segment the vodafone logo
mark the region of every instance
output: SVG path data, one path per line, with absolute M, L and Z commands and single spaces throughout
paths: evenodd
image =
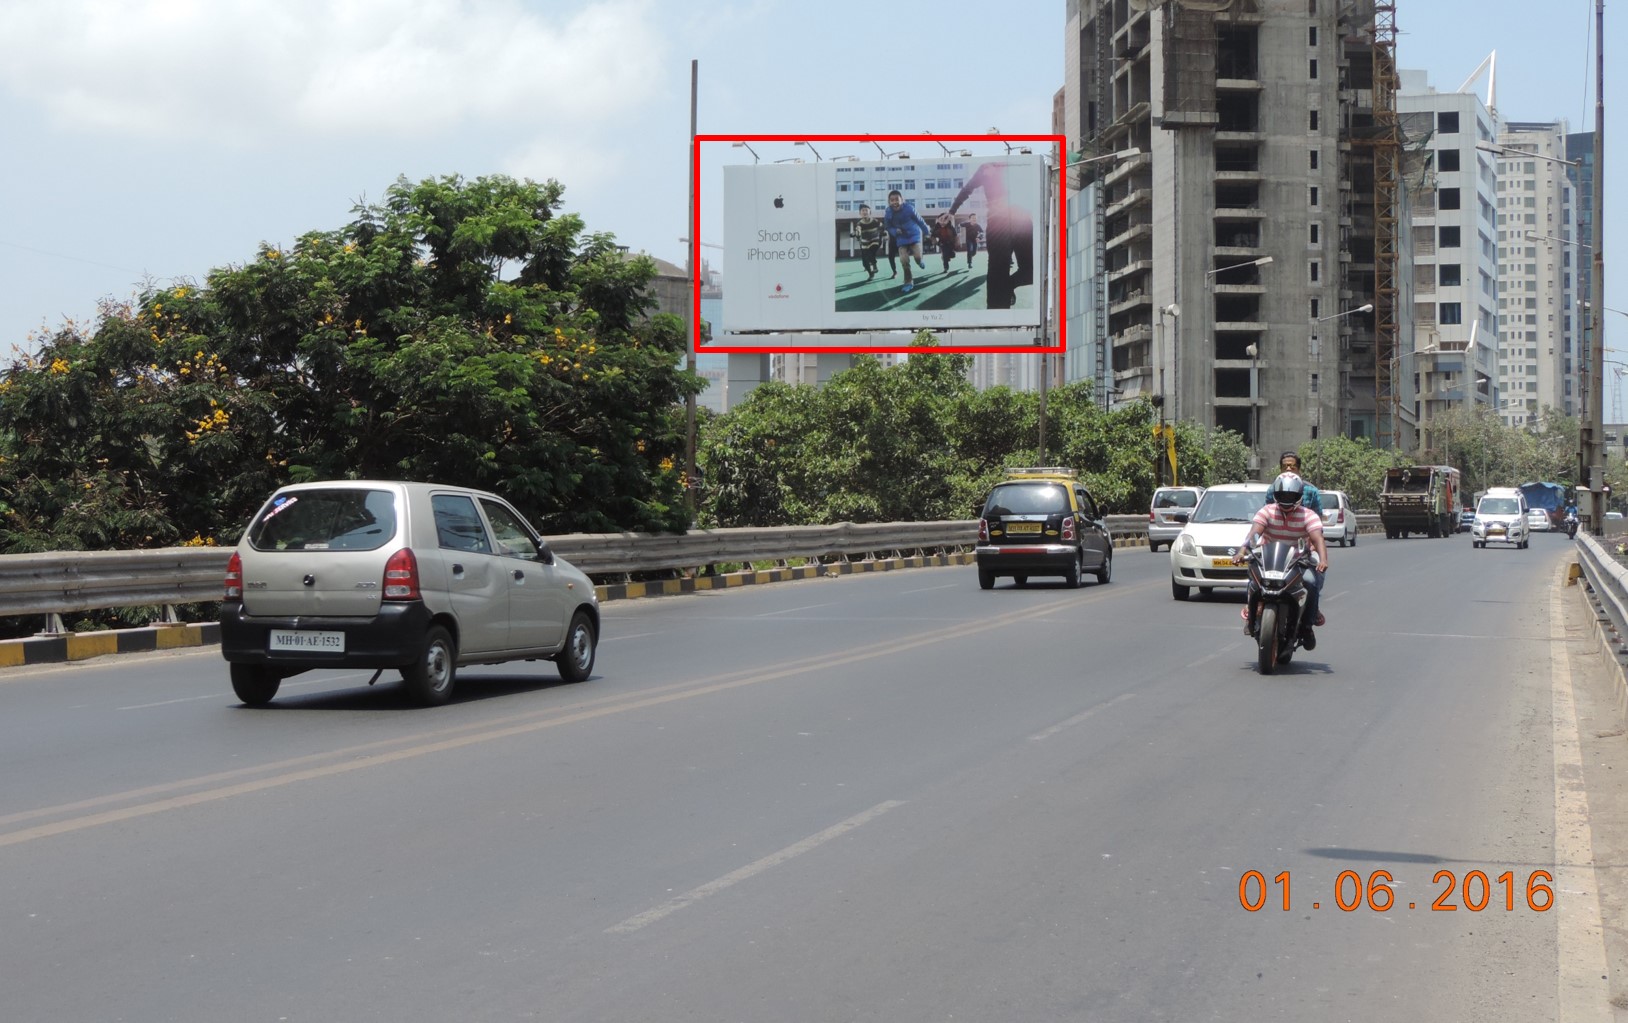
M 773 292 L 766 297 L 772 299 L 788 299 L 790 296 L 786 294 L 782 284 L 776 282 Z

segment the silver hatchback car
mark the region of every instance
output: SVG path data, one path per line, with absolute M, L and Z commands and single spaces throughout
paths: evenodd
M 516 510 L 494 494 L 462 487 L 387 481 L 333 481 L 292 485 L 278 490 L 254 516 L 228 563 L 221 617 L 221 646 L 235 693 L 246 704 L 257 707 L 273 700 L 282 679 L 312 669 L 370 668 L 399 670 L 411 697 L 425 705 L 443 703 L 451 695 L 458 666 L 552 659 L 566 682 L 585 681 L 592 672 L 600 626 L 598 599 L 591 579 L 556 555 Z
M 1157 488 L 1152 497 L 1147 525 L 1148 545 L 1151 552 L 1156 552 L 1161 545 L 1169 549 L 1184 528 L 1205 491 L 1203 487 L 1170 486 Z

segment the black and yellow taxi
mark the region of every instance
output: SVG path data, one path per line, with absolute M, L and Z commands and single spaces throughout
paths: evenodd
M 1084 574 L 1094 574 L 1099 584 L 1107 584 L 1111 577 L 1113 542 L 1100 508 L 1074 471 L 1060 466 L 1008 469 L 1004 479 L 994 486 L 982 507 L 976 556 L 980 588 L 991 589 L 998 577 L 1012 577 L 1017 585 L 1024 585 L 1031 576 L 1061 576 L 1069 587 L 1078 587 Z

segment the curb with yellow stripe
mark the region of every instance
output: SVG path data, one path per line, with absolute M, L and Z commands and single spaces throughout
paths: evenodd
M 140 628 L 88 633 L 73 633 L 0 641 L 0 668 L 77 661 L 110 654 L 155 651 L 212 645 L 219 642 L 219 624 L 210 622 L 185 624 L 176 623 Z

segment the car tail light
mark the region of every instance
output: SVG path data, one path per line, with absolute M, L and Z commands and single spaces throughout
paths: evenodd
M 1155 513 L 1151 509 L 1148 515 L 1148 519 L 1150 523 L 1155 521 Z
M 1073 516 L 1065 516 L 1062 521 L 1062 539 L 1066 541 L 1071 541 L 1075 539 L 1075 520 Z
M 410 548 L 402 548 L 393 554 L 387 562 L 384 573 L 383 599 L 397 601 L 417 600 L 421 598 L 419 575 L 415 556 Z
M 240 601 L 243 595 L 242 572 L 242 566 L 241 559 L 238 553 L 234 551 L 230 558 L 226 569 L 224 585 L 224 599 L 228 601 Z

